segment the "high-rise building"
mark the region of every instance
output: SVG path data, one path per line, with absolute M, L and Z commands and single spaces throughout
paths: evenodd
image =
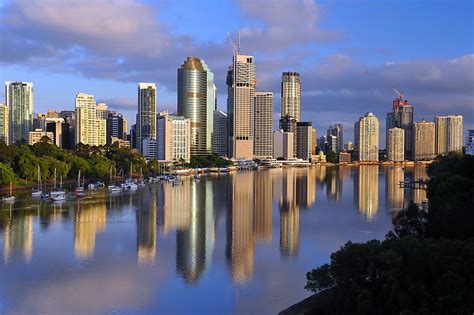
M 326 135 L 322 135 L 324 136 L 319 137 L 317 141 L 318 152 L 319 151 L 323 151 L 321 152 L 327 153 L 329 147 L 328 140 Z
M 297 145 L 296 146 L 297 148 L 296 157 L 304 160 L 311 161 L 312 155 L 313 154 L 312 145 L 313 141 L 312 140 L 313 130 L 311 122 L 297 122 L 296 141 Z
M 98 145 L 97 115 L 96 112 L 96 103 L 93 95 L 82 93 L 78 93 L 75 99 L 76 121 L 75 119 L 76 124 L 75 128 L 76 134 L 76 144 L 80 143 L 84 144 L 93 145 Z
M 23 142 L 27 142 L 29 138 L 29 131 L 32 130 L 33 124 L 33 83 L 29 82 L 21 82 L 5 81 L 5 89 L 6 105 L 9 110 L 9 143 Z
M 414 134 L 413 138 L 414 146 L 414 161 L 427 160 L 431 160 L 435 158 L 435 123 L 422 120 L 424 121 L 414 123 Z
M 62 111 L 59 113 L 59 117 L 63 118 L 64 122 L 62 126 L 62 148 L 67 149 L 73 149 L 76 143 L 75 139 L 76 133 L 75 135 L 76 115 L 75 111 Z
M 468 130 L 468 135 L 466 141 L 466 148 L 465 153 L 469 155 L 474 155 L 474 130 L 472 129 L 470 130 Z
M 236 159 L 253 159 L 254 135 L 254 106 L 256 83 L 256 76 L 254 60 L 254 56 L 243 55 L 236 53 L 233 57 L 233 64 L 228 71 L 226 81 L 228 89 L 228 98 L 227 102 L 229 125 L 229 157 Z
M 345 145 L 344 143 L 344 150 L 347 151 L 353 151 L 354 147 L 352 141 L 349 140 Z
M 373 113 L 369 112 L 365 116 L 361 117 L 355 124 L 354 131 L 354 152 L 359 161 L 368 162 L 374 162 L 378 161 L 379 152 L 379 122 L 377 117 Z
M 276 131 L 273 134 L 273 158 L 283 158 L 286 160 L 290 159 L 294 157 L 294 151 L 293 153 L 294 145 L 294 135 L 292 132 Z
M 156 139 L 156 132 L 157 110 L 157 91 L 156 84 L 152 83 L 138 83 L 138 112 L 136 120 L 136 147 L 142 154 L 142 141 L 147 138 Z
M 448 116 L 437 116 L 435 119 L 435 137 L 436 155 L 446 155 L 450 152 L 462 152 L 463 138 L 463 117 L 460 115 L 450 115 Z
M 110 111 L 108 115 L 106 122 L 107 134 L 106 139 L 107 137 L 107 144 L 111 144 L 111 140 L 113 136 L 114 137 L 118 139 L 125 140 L 124 135 L 126 132 L 126 119 L 124 123 L 124 118 L 122 114 L 115 112 Z M 124 128 L 124 124 L 125 124 L 125 129 L 122 128 Z
M 45 120 L 45 128 L 41 129 L 53 134 L 53 138 L 51 139 L 55 145 L 59 146 L 59 147 L 63 148 L 63 142 L 64 138 L 63 131 L 63 127 L 65 122 L 63 118 L 57 117 L 47 117 Z M 48 116 L 50 116 L 49 113 Z
M 158 141 L 157 150 L 158 160 L 178 162 L 182 160 L 189 163 L 191 155 L 191 121 L 182 116 L 172 116 L 165 112 L 161 113 L 158 119 Z
M 387 150 L 388 161 L 400 162 L 404 162 L 404 129 L 399 128 L 397 127 L 388 129 Z
M 97 119 L 102 119 L 106 120 L 108 117 L 108 113 L 109 113 L 108 109 L 108 105 L 107 104 L 102 102 L 103 103 L 97 103 L 96 108 L 96 113 Z
M 213 152 L 221 156 L 228 157 L 228 146 L 229 142 L 228 131 L 228 117 L 226 112 L 220 111 L 215 110 L 213 114 L 213 124 L 214 128 L 213 129 L 212 140 Z
M 255 95 L 254 129 L 255 127 L 254 136 L 254 155 L 260 157 L 269 157 L 273 156 L 273 113 L 274 109 L 273 96 L 273 92 L 256 92 Z
M 327 129 L 327 134 L 328 140 L 329 140 L 331 135 L 336 138 L 336 143 L 334 144 L 330 141 L 328 141 L 329 145 L 330 145 L 330 149 L 336 153 L 343 151 L 343 137 L 344 139 L 343 132 L 343 126 L 341 123 L 337 123 Z
M 412 149 L 413 151 L 413 145 L 412 141 L 413 137 L 412 133 L 413 131 L 413 112 L 414 108 L 410 105 L 409 105 L 408 101 L 403 99 L 403 94 L 400 94 L 399 97 L 394 99 L 392 104 L 393 112 L 387 114 L 386 127 L 386 140 L 388 144 L 388 130 L 394 127 L 396 127 L 404 129 L 405 135 L 404 143 L 405 147 L 404 152 L 405 159 L 413 159 Z
M 178 91 L 177 95 L 178 107 L 178 115 L 183 116 L 191 121 L 191 155 L 205 155 L 210 153 L 212 149 L 211 139 L 213 122 L 213 112 L 215 105 L 213 74 L 203 60 L 195 57 L 188 57 L 178 70 Z
M 300 107 L 301 97 L 301 83 L 300 74 L 296 72 L 282 72 L 281 93 L 281 117 L 289 116 L 294 118 L 299 122 L 301 118 L 301 111 Z
M 6 105 L 5 103 L 0 103 L 0 141 L 2 141 L 6 144 L 8 145 L 9 143 L 9 109 Z
M 328 134 L 327 139 L 326 137 L 327 145 L 327 150 L 330 150 L 336 153 L 338 152 L 338 142 L 339 140 L 337 136 L 332 134 Z
M 142 140 L 142 147 L 143 151 L 142 155 L 146 158 L 150 160 L 157 159 L 158 153 L 157 151 L 158 147 L 158 142 L 156 139 L 146 138 Z

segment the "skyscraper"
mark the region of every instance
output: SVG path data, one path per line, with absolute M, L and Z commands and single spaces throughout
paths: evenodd
M 5 89 L 6 105 L 9 111 L 9 143 L 23 142 L 27 142 L 29 138 L 29 131 L 32 130 L 33 118 L 33 83 L 29 82 L 21 82 L 5 81 Z
M 157 89 L 155 83 L 138 83 L 138 112 L 136 120 L 136 147 L 142 154 L 142 141 L 147 138 L 156 139 L 156 132 L 157 110 Z
M 369 112 L 365 116 L 361 117 L 355 124 L 354 131 L 354 152 L 359 161 L 368 162 L 374 162 L 378 161 L 379 139 L 379 122 L 376 116 L 373 113 Z
M 437 116 L 435 119 L 435 137 L 436 155 L 446 155 L 450 152 L 462 152 L 463 138 L 463 117 L 460 115 L 450 115 L 448 116 Z
M 124 131 L 124 119 L 122 114 L 115 112 L 110 111 L 112 112 L 108 112 L 108 115 L 106 123 L 107 129 L 107 144 L 111 144 L 111 140 L 113 136 L 119 139 L 126 140 L 124 137 L 124 132 L 126 132 L 126 128 Z
M 414 161 L 427 160 L 431 160 L 435 158 L 435 123 L 422 120 L 424 121 L 414 123 L 414 134 L 413 138 L 414 146 Z
M 78 93 L 75 99 L 76 121 L 75 119 L 76 124 L 75 128 L 76 134 L 76 144 L 80 143 L 84 144 L 93 145 L 98 145 L 98 135 L 97 124 L 96 103 L 93 95 L 82 93 Z
M 0 103 L 0 141 L 4 141 L 4 143 L 8 145 L 9 143 L 9 109 L 6 105 L 5 103 Z
M 281 93 L 281 117 L 290 116 L 294 118 L 299 122 L 301 118 L 300 104 L 301 100 L 301 83 L 300 74 L 296 72 L 282 72 Z
M 283 158 L 286 160 L 290 159 L 294 157 L 294 151 L 293 153 L 294 145 L 294 135 L 292 132 L 276 131 L 273 134 L 273 158 Z
M 212 139 L 213 153 L 226 157 L 228 156 L 228 146 L 229 142 L 228 131 L 228 117 L 226 112 L 220 111 L 215 110 L 213 114 L 213 130 Z
M 470 155 L 474 155 L 474 131 L 473 129 L 469 129 L 471 130 L 468 130 L 468 136 L 466 140 L 466 154 Z
M 233 65 L 229 68 L 226 81 L 228 89 L 228 98 L 227 103 L 229 123 L 229 157 L 237 159 L 242 158 L 249 159 L 253 159 L 254 135 L 254 107 L 256 83 L 256 76 L 254 60 L 254 56 L 243 55 L 239 52 L 233 55 Z
M 412 149 L 413 151 L 413 145 L 412 141 L 413 137 L 412 133 L 413 127 L 413 107 L 409 105 L 408 101 L 403 99 L 403 95 L 404 94 L 400 93 L 398 98 L 394 99 L 392 104 L 393 106 L 393 112 L 387 114 L 386 128 L 387 142 L 388 144 L 388 130 L 391 128 L 396 127 L 404 129 L 405 135 L 404 143 L 405 143 L 404 155 L 406 159 L 413 159 Z
M 311 122 L 297 122 L 296 141 L 297 145 L 296 146 L 297 148 L 296 157 L 307 161 L 311 161 L 313 151 L 312 146 L 313 141 L 312 140 L 313 130 Z
M 157 150 L 158 160 L 173 161 L 178 162 L 182 160 L 189 163 L 191 154 L 191 143 L 190 139 L 191 133 L 191 121 L 182 116 L 174 116 L 164 112 L 160 114 L 158 121 L 158 133 Z
M 328 142 L 330 146 L 330 149 L 336 153 L 343 151 L 343 126 L 341 123 L 337 123 L 332 126 L 329 127 L 327 131 Z M 336 143 L 334 144 L 329 141 L 330 137 L 331 136 L 336 137 Z
M 273 113 L 274 109 L 273 96 L 273 92 L 256 92 L 255 97 L 254 128 L 255 128 L 254 135 L 254 155 L 260 157 L 269 157 L 273 156 Z
M 404 129 L 399 128 L 395 127 L 388 130 L 387 155 L 389 161 L 400 162 L 404 162 Z
M 62 128 L 62 137 L 63 135 L 62 143 L 62 147 L 65 149 L 73 149 L 76 143 L 75 139 L 76 133 L 75 134 L 76 119 L 76 115 L 75 111 L 61 111 L 59 115 L 60 117 L 64 119 L 64 122 Z
M 97 142 L 98 140 L 97 145 L 103 145 L 107 144 L 107 123 L 108 111 L 108 107 L 106 103 L 98 103 L 96 107 L 96 114 Z
M 177 95 L 178 107 L 178 115 L 184 116 L 191 121 L 191 155 L 205 155 L 210 153 L 212 149 L 212 143 L 211 143 L 213 112 L 215 105 L 213 74 L 209 69 L 203 60 L 195 57 L 187 57 L 186 61 L 181 66 L 178 70 L 178 91 Z

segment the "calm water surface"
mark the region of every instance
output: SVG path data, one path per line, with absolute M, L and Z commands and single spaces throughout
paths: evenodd
M 399 188 L 399 182 L 408 179 L 427 178 L 423 165 L 410 168 L 373 166 L 349 167 L 318 167 L 309 168 L 277 169 L 207 176 L 198 183 L 187 179 L 177 188 L 167 183 L 151 184 L 135 192 L 113 195 L 98 192 L 82 200 L 72 200 L 57 204 L 19 196 L 14 204 L 0 204 L 0 313 L 116 313 L 205 314 L 273 314 L 310 295 L 304 288 L 306 271 L 329 261 L 330 254 L 349 240 L 360 242 L 372 239 L 382 239 L 390 228 L 393 214 L 410 199 L 420 202 L 426 199 L 425 191 Z

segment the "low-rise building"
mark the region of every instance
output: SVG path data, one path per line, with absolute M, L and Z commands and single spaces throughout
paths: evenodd
M 292 132 L 278 131 L 273 132 L 273 157 L 279 159 L 277 158 L 282 158 L 286 160 L 290 159 L 294 157 L 294 151 L 293 153 L 294 145 L 294 135 Z
M 339 151 L 339 162 L 340 164 L 344 164 L 351 163 L 351 155 L 350 153 L 345 151 L 341 151 L 340 153 Z
M 29 145 L 32 145 L 38 142 L 45 136 L 47 136 L 54 144 L 53 140 L 54 136 L 53 132 L 50 132 L 44 131 L 41 129 L 37 129 L 34 131 L 30 131 L 29 134 L 29 142 L 28 140 Z

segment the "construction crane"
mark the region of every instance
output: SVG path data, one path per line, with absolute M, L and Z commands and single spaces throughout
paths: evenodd
M 238 41 L 237 46 L 235 45 L 229 32 L 227 34 L 228 39 L 232 49 L 234 55 L 240 54 L 241 53 L 240 40 L 240 29 L 238 32 Z
M 398 90 L 394 88 L 393 91 L 397 94 L 398 94 L 400 102 L 401 100 L 402 102 L 403 96 L 404 98 L 403 92 L 399 92 Z

